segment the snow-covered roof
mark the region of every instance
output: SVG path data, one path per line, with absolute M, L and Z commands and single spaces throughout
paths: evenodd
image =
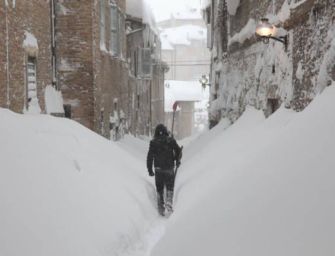
M 169 14 L 161 15 L 157 16 L 156 19 L 160 22 L 166 21 L 171 19 L 180 20 L 202 20 L 202 16 L 201 12 L 202 8 L 198 4 L 194 3 L 190 4 L 186 4 L 180 3 L 180 4 L 177 9 L 175 7 Z
M 172 13 L 172 17 L 178 20 L 200 20 L 202 19 L 201 12 L 200 8 L 192 7 L 188 6 L 182 10 L 178 11 Z
M 190 25 L 186 25 L 182 26 L 170 28 L 169 28 L 162 30 L 160 35 L 162 43 L 162 48 L 163 50 L 170 49 L 170 46 L 175 45 L 189 45 L 191 44 L 191 40 L 206 40 L 207 36 L 207 33 L 206 28 L 200 27 L 202 26 Z M 168 48 L 164 48 L 165 45 Z
M 161 48 L 164 50 L 173 50 L 174 48 L 172 44 L 171 44 L 167 38 L 161 38 Z
M 127 0 L 126 7 L 126 13 L 134 17 L 142 19 L 143 23 L 147 24 L 154 30 L 156 30 L 156 22 L 151 8 L 148 2 L 148 0 Z
M 168 112 L 172 112 L 172 109 L 173 105 L 176 101 L 191 102 L 198 102 L 203 100 L 204 98 L 204 93 L 202 88 L 199 82 L 197 81 L 184 81 L 172 80 L 169 80 L 165 81 L 165 111 Z

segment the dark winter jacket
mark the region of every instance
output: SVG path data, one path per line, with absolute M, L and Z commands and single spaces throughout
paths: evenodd
M 162 170 L 166 170 L 173 169 L 175 165 L 175 161 L 180 161 L 179 157 L 181 152 L 181 150 L 176 141 L 176 140 L 169 136 L 165 127 L 163 126 L 157 126 L 154 139 L 150 141 L 149 151 L 147 157 L 147 167 L 149 172 L 152 171 L 152 167 L 158 168 Z

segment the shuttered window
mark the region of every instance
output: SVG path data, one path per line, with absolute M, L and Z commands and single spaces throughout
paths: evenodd
M 106 49 L 105 42 L 105 0 L 100 0 L 100 48 L 102 49 Z
M 110 17 L 111 15 L 110 22 L 111 20 L 110 29 L 110 50 L 113 56 L 119 56 L 120 52 L 119 29 L 119 14 L 118 10 L 117 5 L 112 2 L 110 2 Z
M 27 66 L 27 106 L 29 105 L 28 103 L 31 102 L 32 99 L 37 98 L 37 89 L 36 66 L 36 58 L 34 57 L 28 57 Z
M 139 52 L 138 63 L 139 61 L 138 67 L 139 75 L 143 78 L 151 78 L 152 76 L 152 66 L 151 49 L 149 48 L 141 48 L 140 47 Z

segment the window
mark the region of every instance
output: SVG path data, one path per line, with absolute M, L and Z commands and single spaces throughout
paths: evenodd
M 125 17 L 123 13 L 119 12 L 119 31 L 118 35 L 119 39 L 119 51 L 120 57 L 123 57 L 123 46 L 126 45 L 125 36 L 126 32 L 125 31 Z
M 110 5 L 110 30 L 110 50 L 113 56 L 119 56 L 120 51 L 119 50 L 120 46 L 119 37 L 119 14 L 118 9 L 116 4 L 114 4 L 111 0 Z
M 139 53 L 138 60 L 139 64 L 137 65 L 139 70 L 139 75 L 143 78 L 151 78 L 152 76 L 152 63 L 151 52 L 150 48 L 141 48 L 139 49 Z
M 105 0 L 100 0 L 100 47 L 102 50 L 106 50 L 105 41 Z
M 37 99 L 37 89 L 36 70 L 36 58 L 34 57 L 28 57 L 27 66 L 27 88 L 26 93 L 27 91 L 27 98 L 26 96 L 27 101 L 26 103 L 27 107 L 29 107 L 29 103 L 34 99 Z

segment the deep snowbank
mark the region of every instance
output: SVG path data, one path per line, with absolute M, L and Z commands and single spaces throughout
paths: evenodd
M 213 131 L 206 134 L 185 149 L 185 157 L 177 179 L 175 213 L 171 217 L 165 236 L 154 249 L 153 256 L 187 256 L 221 255 L 238 256 L 313 256 L 317 255 L 330 256 L 335 255 L 335 159 L 334 155 L 335 141 L 335 84 L 325 90 L 323 94 L 318 96 L 302 113 L 296 113 L 282 108 L 266 120 L 262 113 L 253 109 L 247 109 L 244 115 L 231 127 L 220 125 Z
M 134 248 L 157 216 L 154 200 L 154 185 L 147 177 L 144 161 L 129 154 L 120 147 L 104 139 L 76 123 L 69 120 L 40 115 L 19 115 L 0 108 L 0 255 L 52 256 L 69 255 L 91 256 L 98 255 L 129 255 Z

